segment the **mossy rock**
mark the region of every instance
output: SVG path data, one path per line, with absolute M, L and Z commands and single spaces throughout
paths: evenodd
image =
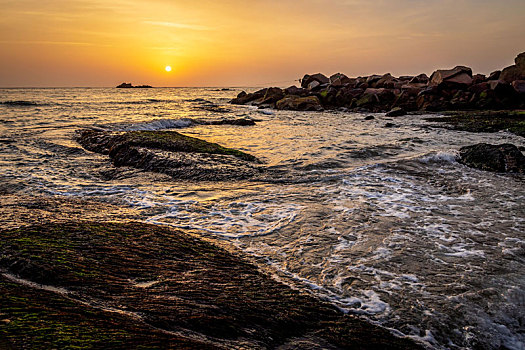
M 52 223 L 0 232 L 0 269 L 41 286 L 22 284 L 6 275 L 0 275 L 0 311 L 2 318 L 10 321 L 0 325 L 0 337 L 16 348 L 38 349 L 61 348 L 103 348 L 124 349 L 145 347 L 186 349 L 229 348 L 272 349 L 281 346 L 292 348 L 296 339 L 305 339 L 321 347 L 363 349 L 414 349 L 419 347 L 409 339 L 398 338 L 383 329 L 356 318 L 343 315 L 333 306 L 278 282 L 260 271 L 256 266 L 240 257 L 237 252 L 230 252 L 193 235 L 162 227 L 137 223 L 120 223 L 68 222 L 59 224 Z

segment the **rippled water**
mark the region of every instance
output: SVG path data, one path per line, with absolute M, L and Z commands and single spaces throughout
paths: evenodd
M 230 242 L 269 267 L 277 278 L 297 288 L 305 289 L 335 304 L 342 310 L 381 324 L 396 333 L 412 337 L 432 348 L 525 349 L 525 178 L 517 175 L 500 175 L 467 168 L 455 162 L 457 148 L 479 142 L 525 144 L 524 139 L 508 133 L 478 134 L 436 128 L 418 115 L 390 119 L 376 113 L 374 120 L 364 121 L 366 114 L 271 111 L 226 104 L 239 90 L 203 89 L 7 89 L 0 91 L 0 185 L 2 193 L 84 198 L 136 209 L 143 221 L 183 228 L 197 229 L 204 235 Z M 223 182 L 180 182 L 165 176 L 128 168 L 114 169 L 105 156 L 84 151 L 73 139 L 75 131 L 84 126 L 95 126 L 115 130 L 154 130 L 167 128 L 254 154 L 280 175 L 263 181 Z M 194 119 L 214 120 L 239 117 L 256 119 L 257 126 L 196 125 Z

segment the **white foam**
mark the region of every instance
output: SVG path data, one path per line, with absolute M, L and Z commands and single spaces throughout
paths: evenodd
M 419 162 L 427 164 L 432 163 L 440 163 L 444 162 L 449 163 L 456 163 L 459 156 L 459 152 L 455 150 L 445 151 L 440 151 L 422 157 L 418 159 Z
M 151 131 L 167 129 L 173 129 L 186 128 L 196 124 L 192 119 L 184 118 L 182 119 L 160 119 L 147 122 L 140 123 L 136 123 L 128 126 L 124 126 L 119 129 L 125 131 Z

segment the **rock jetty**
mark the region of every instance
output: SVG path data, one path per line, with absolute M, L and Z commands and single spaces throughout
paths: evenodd
M 276 87 L 262 89 L 252 93 L 242 92 L 230 103 L 244 105 L 253 105 L 262 108 L 274 108 L 282 110 L 315 111 L 341 109 L 356 111 L 387 112 L 395 109 L 393 116 L 412 111 L 484 110 L 507 110 L 525 108 L 525 52 L 516 57 L 514 65 L 492 73 L 488 76 L 473 73 L 471 68 L 464 66 L 457 66 L 451 69 L 438 69 L 429 76 L 425 75 L 395 77 L 390 74 L 368 76 L 352 78 L 340 73 L 328 77 L 320 73 L 303 76 L 300 87 L 293 86 L 283 89 Z

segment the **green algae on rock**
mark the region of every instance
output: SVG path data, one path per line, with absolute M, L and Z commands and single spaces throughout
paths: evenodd
M 0 325 L 0 335 L 15 347 L 36 349 L 74 347 L 85 348 L 101 348 L 109 345 L 113 348 L 145 347 L 162 348 L 238 348 L 265 349 L 278 347 L 295 348 L 303 341 L 329 348 L 378 349 L 404 349 L 419 348 L 411 340 L 394 337 L 386 330 L 340 312 L 334 307 L 311 296 L 292 289 L 276 281 L 236 254 L 187 233 L 162 227 L 137 223 L 71 223 L 47 224 L 3 231 L 0 243 L 0 305 L 2 318 L 10 321 Z
M 444 112 L 445 117 L 438 117 L 426 118 L 427 121 L 441 123 L 453 129 L 474 132 L 494 132 L 506 130 L 520 136 L 525 137 L 525 111 L 519 110 L 513 111 L 454 111 Z
M 260 161 L 254 156 L 236 149 L 228 148 L 196 138 L 187 136 L 174 131 L 147 131 L 113 132 L 88 129 L 79 130 L 76 139 L 85 149 L 110 156 L 115 166 L 130 166 L 141 169 L 168 174 L 179 179 L 210 180 L 244 179 L 259 175 L 263 170 L 259 165 Z

